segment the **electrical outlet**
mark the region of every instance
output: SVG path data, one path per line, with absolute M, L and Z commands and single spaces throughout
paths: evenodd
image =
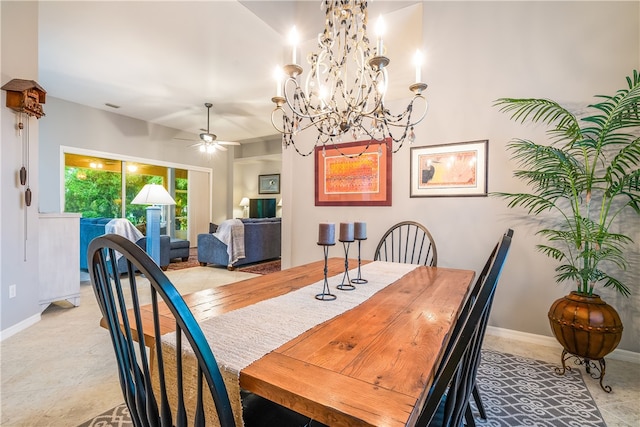
M 14 284 L 9 286 L 9 298 L 15 298 L 16 296 L 16 285 Z

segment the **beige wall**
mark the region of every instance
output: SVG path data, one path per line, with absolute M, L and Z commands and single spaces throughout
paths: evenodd
M 625 77 L 640 66 L 638 2 L 423 2 L 423 44 L 427 51 L 428 64 L 423 71 L 430 107 L 427 118 L 417 126 L 415 147 L 484 139 L 489 139 L 489 191 L 515 191 L 522 185 L 511 177 L 514 166 L 504 149 L 510 138 L 521 137 L 542 141 L 546 137 L 542 129 L 514 124 L 491 105 L 498 97 L 549 97 L 578 109 L 593 101 L 594 94 L 611 94 L 626 84 Z M 321 259 L 323 253 L 316 244 L 319 222 L 358 220 L 367 221 L 369 238 L 362 246 L 363 258 L 371 258 L 378 239 L 389 226 L 402 220 L 417 220 L 432 230 L 438 246 L 440 266 L 480 270 L 492 246 L 508 226 L 515 229 L 515 239 L 498 290 L 490 322 L 492 326 L 541 335 L 551 336 L 546 313 L 552 302 L 573 289 L 568 285 L 556 285 L 553 278 L 555 263 L 533 249 L 538 240 L 534 235 L 536 227 L 521 217 L 522 213 L 507 209 L 503 201 L 490 197 L 409 198 L 409 166 L 410 148 L 406 145 L 393 158 L 393 205 L 389 207 L 314 207 L 313 158 L 300 158 L 292 149 L 283 153 L 283 199 L 288 200 L 283 209 L 283 265 L 290 266 Z M 626 278 L 633 288 L 633 296 L 628 300 L 607 289 L 600 293 L 620 312 L 625 328 L 620 348 L 640 352 L 640 290 L 637 286 L 640 276 L 640 220 L 634 215 L 627 225 L 635 242 L 630 252 L 631 266 Z M 329 256 L 343 256 L 342 247 L 334 246 Z M 299 141 L 309 143 L 313 136 L 302 134 Z M 394 113 L 409 101 L 395 103 Z M 390 76 L 394 79 L 395 69 L 389 69 Z
M 39 320 L 40 308 L 38 304 L 39 268 L 38 207 L 40 191 L 38 170 L 39 156 L 38 150 L 39 122 L 36 118 L 24 117 L 25 131 L 21 137 L 17 132 L 18 114 L 6 107 L 6 92 L 2 91 L 0 102 L 1 135 L 0 154 L 0 275 L 1 279 L 0 294 L 0 329 L 4 338 L 10 328 L 25 327 Z M 1 66 L 0 87 L 15 78 L 38 81 L 38 32 L 36 24 L 38 20 L 38 7 L 36 2 L 0 2 Z M 32 192 L 32 204 L 28 208 L 24 204 L 24 193 L 26 188 L 19 183 L 18 173 L 22 165 L 27 166 L 29 187 Z M 28 145 L 29 157 L 28 162 L 23 158 L 23 144 Z M 16 297 L 9 300 L 9 289 L 13 285 L 16 289 Z M 25 139 L 27 126 L 29 139 Z

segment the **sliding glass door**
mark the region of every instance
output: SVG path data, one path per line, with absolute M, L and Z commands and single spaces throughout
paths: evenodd
M 142 230 L 146 221 L 146 205 L 132 205 L 131 202 L 146 183 L 162 184 L 172 195 L 176 203 L 175 207 L 163 207 L 161 221 L 161 233 L 186 239 L 188 224 L 188 174 L 187 170 L 132 161 L 124 161 L 77 154 L 65 153 L 65 212 L 80 212 L 85 217 L 106 217 L 113 218 L 122 217 L 126 218 Z

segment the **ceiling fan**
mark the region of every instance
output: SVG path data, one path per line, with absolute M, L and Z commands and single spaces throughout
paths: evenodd
M 205 132 L 199 134 L 200 141 L 192 146 L 199 146 L 199 151 L 206 153 L 213 153 L 216 149 L 222 151 L 227 151 L 227 148 L 223 145 L 231 145 L 238 146 L 241 144 L 237 142 L 225 141 L 217 140 L 217 135 L 210 133 L 209 127 L 210 123 L 210 110 L 213 104 L 209 103 L 204 104 L 207 109 L 207 128 Z M 174 138 L 178 139 L 185 140 L 183 138 Z

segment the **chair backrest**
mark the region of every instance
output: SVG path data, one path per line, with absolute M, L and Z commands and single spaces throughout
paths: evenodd
M 513 234 L 513 230 L 508 230 L 501 238 L 480 275 L 455 326 L 448 346 L 441 363 L 436 372 L 435 378 L 415 426 L 425 427 L 429 425 L 440 408 L 437 425 L 448 426 L 461 426 L 475 383 L 475 378 L 480 360 L 481 346 L 497 284 L 509 250 Z
M 430 232 L 423 225 L 413 221 L 403 221 L 392 226 L 383 236 L 378 244 L 375 253 L 374 260 L 376 260 L 432 266 L 437 266 L 437 252 L 435 242 Z
M 121 387 L 134 424 L 138 426 L 158 426 L 187 425 L 187 413 L 182 386 L 182 355 L 189 345 L 196 357 L 198 366 L 196 407 L 194 418 L 189 424 L 205 425 L 205 416 L 202 409 L 204 394 L 208 392 L 213 399 L 221 426 L 235 426 L 231 404 L 218 365 L 202 331 L 188 307 L 174 286 L 154 261 L 136 244 L 119 235 L 110 234 L 96 238 L 90 243 L 88 251 L 90 278 L 104 319 L 107 323 L 116 356 Z M 175 318 L 176 336 L 176 359 L 163 357 L 158 307 L 163 303 L 168 307 Z M 155 345 L 151 346 L 147 355 L 144 339 L 136 343 L 133 337 L 144 336 L 144 325 L 141 319 L 140 305 L 146 304 L 147 300 L 151 303 L 154 325 Z M 165 377 L 165 367 L 176 372 L 178 390 L 169 390 Z M 127 263 L 127 276 L 120 277 L 115 260 L 121 256 Z M 176 413 L 172 414 L 168 396 L 176 396 L 174 406 Z M 152 375 L 157 375 L 156 390 L 152 385 Z M 156 364 L 157 369 L 152 370 L 150 360 Z M 135 276 L 136 269 L 145 277 Z M 137 324 L 137 333 L 130 328 Z M 203 388 L 203 377 L 208 386 Z
M 473 288 L 467 297 L 465 304 L 462 310 L 451 334 L 451 338 L 448 345 L 445 355 L 448 354 L 456 338 L 459 334 L 464 322 L 469 315 L 472 307 L 479 294 L 485 279 L 490 269 L 493 264 L 499 247 L 503 239 L 501 237 L 500 241 L 495 245 L 477 278 Z M 513 229 L 508 229 L 504 235 L 512 239 L 513 235 Z M 483 337 L 486 330 L 486 323 L 483 328 L 479 333 Z M 491 309 L 493 299 L 490 299 L 488 311 L 492 310 Z

